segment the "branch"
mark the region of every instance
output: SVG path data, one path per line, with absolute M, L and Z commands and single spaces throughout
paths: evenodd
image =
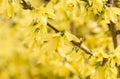
M 77 32 L 76 26 L 74 21 L 71 21 L 70 26 L 71 28 L 70 29 L 72 34 L 79 38 L 81 37 Z
M 82 43 L 83 42 L 79 42 L 71 41 L 72 43 L 78 47 L 91 56 L 93 56 L 92 51 L 87 48 L 86 48 L 81 45 Z M 20 4 L 22 4 L 24 9 L 30 9 L 30 10 L 34 9 L 34 6 L 33 8 L 29 2 L 29 4 L 24 0 L 22 0 L 22 3 Z M 60 31 L 51 25 L 52 24 L 47 23 L 47 25 L 57 33 L 60 32 Z M 74 26 L 74 24 L 71 25 Z
M 90 49 L 89 49 L 82 46 L 82 42 L 84 41 L 78 42 L 72 40 L 71 43 L 83 50 L 85 53 L 91 55 L 89 56 L 93 56 L 92 52 L 93 53 Z M 55 31 L 56 33 L 59 32 L 61 32 L 50 24 L 48 23 L 47 22 L 48 27 L 49 27 Z
M 51 25 L 52 24 L 47 23 L 47 25 L 57 33 L 58 32 L 60 31 Z
M 78 47 L 91 56 L 93 55 L 91 50 L 82 46 L 82 42 L 84 41 L 78 42 L 76 42 L 72 40 L 71 42 Z
M 109 28 L 109 30 L 111 33 L 112 38 L 114 47 L 115 50 L 119 44 L 119 40 L 118 42 L 119 38 L 118 39 L 117 35 L 120 34 L 120 30 L 117 30 L 116 24 L 111 21 L 110 20 L 110 24 L 108 24 Z M 117 4 L 117 0 L 108 0 L 107 2 L 108 6 L 109 4 L 113 7 L 117 7 L 118 5 Z
M 110 24 L 108 24 L 109 30 L 111 34 L 114 46 L 114 50 L 118 45 L 119 43 L 118 42 L 117 31 L 116 24 L 111 21 L 110 20 Z
M 25 0 L 21 0 L 21 3 L 20 3 L 23 7 L 23 9 L 27 9 L 32 10 L 34 9 L 33 5 L 32 7 L 30 2 L 26 2 Z
M 120 34 L 120 30 L 117 30 L 116 34 L 117 33 L 118 36 Z
M 72 21 L 70 25 L 71 25 L 71 30 L 72 34 L 76 35 L 76 30 L 74 22 Z

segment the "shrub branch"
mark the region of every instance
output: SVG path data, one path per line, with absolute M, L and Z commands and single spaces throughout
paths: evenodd
M 25 0 L 21 0 L 21 3 L 20 3 L 23 7 L 25 9 L 33 10 L 34 9 L 33 5 L 32 7 L 30 2 L 26 2 Z
M 85 47 L 81 45 L 83 41 L 79 42 L 76 42 L 72 40 L 71 43 L 83 50 L 85 53 L 91 55 L 89 56 L 93 56 L 92 51 L 90 49 L 86 48 Z M 20 0 L 23 1 L 21 3 L 24 9 L 28 9 L 31 10 L 35 8 L 32 6 L 31 7 L 31 3 L 28 3 L 24 0 Z M 53 26 L 51 24 L 47 23 L 48 27 L 49 27 L 55 31 L 56 33 L 61 32 Z
M 119 46 L 119 41 L 117 40 L 119 40 L 117 35 L 120 34 L 120 30 L 117 30 L 117 27 L 115 23 L 111 21 L 110 22 L 108 25 L 108 27 L 112 37 L 114 48 L 114 49 L 117 48 L 118 44 Z M 117 7 L 117 3 L 116 5 L 117 0 L 108 0 L 107 3 L 108 4 L 109 4 L 113 7 Z
M 85 53 L 91 55 L 89 56 L 93 56 L 93 52 L 89 49 L 82 46 L 82 42 L 84 41 L 77 42 L 73 40 L 72 39 L 71 43 L 83 50 Z M 55 31 L 56 33 L 59 32 L 61 32 L 53 26 L 51 24 L 47 23 L 48 27 L 49 27 Z
M 120 32 L 118 29 L 117 31 L 116 24 L 111 21 L 110 20 L 110 24 L 108 24 L 109 30 L 111 34 L 113 42 L 114 48 L 115 49 L 118 45 L 119 44 L 118 37 L 117 36 Z

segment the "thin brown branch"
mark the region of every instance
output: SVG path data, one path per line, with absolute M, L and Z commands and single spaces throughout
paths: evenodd
M 71 25 L 71 29 L 72 35 L 73 33 L 76 37 L 77 35 L 76 30 L 75 23 L 72 21 L 70 25 Z
M 84 41 L 78 42 L 76 42 L 72 40 L 71 42 L 78 47 L 88 54 L 92 56 L 93 55 L 91 50 L 82 46 L 82 42 Z
M 52 24 L 47 23 L 47 25 L 57 33 L 58 32 L 60 31 L 51 25 Z
M 93 56 L 93 54 L 91 50 L 82 46 L 82 42 L 84 41 L 77 42 L 73 40 L 72 39 L 71 43 L 83 50 L 85 53 L 91 55 L 89 56 Z M 49 27 L 55 31 L 56 33 L 59 32 L 61 32 L 50 24 L 48 23 L 47 22 L 48 27 Z
M 23 5 L 27 5 L 26 1 L 24 0 L 20 0 L 25 4 Z
M 70 28 L 72 34 L 79 38 L 81 37 L 77 32 L 76 26 L 74 21 L 71 21 L 70 26 L 71 26 L 71 30 Z
M 110 20 L 110 24 L 108 24 L 110 33 L 111 33 L 112 38 L 114 47 L 114 50 L 118 45 L 119 43 L 118 42 L 117 31 L 116 24 L 111 21 Z
M 117 30 L 117 35 L 119 35 L 120 34 L 120 30 Z
M 71 41 L 72 43 L 81 49 L 86 53 L 90 55 L 91 57 L 93 55 L 91 50 L 89 50 L 89 49 L 84 47 L 80 44 L 82 44 L 82 41 L 80 42 Z M 24 9 L 30 9 L 30 10 L 34 9 L 34 6 L 33 8 L 29 2 L 29 6 L 28 3 L 24 0 L 22 0 L 22 3 L 20 4 L 22 4 Z M 46 24 L 57 33 L 57 32 L 61 32 L 59 30 L 54 27 L 49 23 Z M 74 24 L 71 25 L 74 26 Z
M 23 7 L 23 9 L 27 9 L 32 10 L 34 9 L 33 5 L 32 7 L 30 2 L 26 2 L 25 0 L 21 0 L 21 3 L 20 3 Z
M 119 46 L 119 41 L 118 34 L 120 34 L 120 33 L 119 29 L 118 31 L 117 28 L 116 24 L 111 21 L 110 21 L 109 25 L 108 23 L 110 33 L 111 33 L 112 38 L 114 47 L 114 49 L 117 48 L 118 44 Z M 117 4 L 117 0 L 108 0 L 107 3 L 108 4 L 109 4 L 113 7 L 117 7 L 118 5 Z

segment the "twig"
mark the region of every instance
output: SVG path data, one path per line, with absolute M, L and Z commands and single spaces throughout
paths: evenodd
M 117 35 L 119 35 L 120 34 L 120 30 L 117 30 Z
M 75 25 L 73 21 L 72 21 L 70 25 L 71 25 L 71 29 L 72 35 L 73 33 L 76 37 L 77 36 L 76 31 Z
M 114 46 L 114 50 L 118 45 L 119 43 L 118 42 L 117 31 L 116 24 L 111 21 L 110 20 L 110 24 L 108 24 L 109 30 L 111 34 Z
M 72 43 L 81 49 L 86 53 L 90 55 L 91 56 L 93 56 L 92 51 L 87 48 L 86 48 L 81 45 L 82 43 L 83 42 L 79 42 L 71 41 Z M 34 9 L 34 6 L 33 8 L 29 2 L 29 4 L 28 6 L 28 2 L 27 4 L 24 0 L 22 0 L 22 3 L 20 4 L 22 4 L 24 9 L 30 9 L 30 10 Z M 52 24 L 47 23 L 47 25 L 57 33 L 60 32 L 60 31 L 51 25 Z
M 21 1 L 26 5 L 27 5 L 26 1 L 24 0 Z
M 119 41 L 117 40 L 119 40 L 117 36 L 119 33 L 120 35 L 120 31 L 118 30 L 117 29 L 116 24 L 111 21 L 110 21 L 109 25 L 108 23 L 109 30 L 111 33 L 112 38 L 114 47 L 114 49 L 117 48 L 118 44 L 119 46 Z M 113 7 L 117 7 L 117 3 L 116 5 L 117 0 L 108 0 L 107 3 L 111 5 Z
M 71 30 L 70 28 L 72 34 L 79 38 L 81 37 L 77 32 L 76 26 L 74 21 L 71 21 L 70 26 L 71 26 Z
M 72 40 L 71 42 L 78 47 L 88 54 L 92 56 L 93 55 L 91 50 L 89 50 L 89 49 L 82 46 L 82 42 L 84 41 L 79 42 L 81 43 L 77 42 L 76 42 Z
M 92 51 L 90 49 L 86 48 L 81 45 L 83 41 L 79 42 L 73 41 L 72 39 L 71 43 L 72 43 L 76 46 L 83 50 L 85 53 L 91 55 L 89 56 L 93 56 Z M 55 31 L 56 33 L 59 32 L 61 32 L 50 24 L 48 23 L 47 22 L 48 27 L 49 27 Z
M 60 31 L 51 25 L 52 24 L 47 23 L 47 25 L 57 33 L 58 32 Z
M 30 2 L 26 2 L 25 0 L 20 0 L 23 2 L 19 3 L 24 7 L 22 8 L 32 10 L 34 9 L 33 5 L 32 7 Z

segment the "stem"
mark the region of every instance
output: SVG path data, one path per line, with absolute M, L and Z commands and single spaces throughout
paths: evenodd
M 47 25 L 57 33 L 58 32 L 60 31 L 51 25 L 52 24 L 47 23 Z
M 110 22 L 108 25 L 109 26 L 109 30 L 111 33 L 112 38 L 114 47 L 114 49 L 116 49 L 119 43 L 117 35 L 120 33 L 119 29 L 118 31 L 116 25 L 116 24 L 111 21 Z M 111 5 L 113 7 L 117 7 L 117 0 L 108 0 L 107 3 Z
M 81 49 L 86 53 L 90 55 L 91 56 L 93 56 L 92 51 L 90 49 L 86 48 L 81 45 L 82 43 L 83 42 L 79 42 L 71 41 L 71 43 L 72 43 Z M 22 0 L 22 3 L 21 4 L 23 5 L 24 9 L 30 9 L 31 10 L 35 8 L 30 5 L 32 4 L 29 5 L 25 2 L 27 1 Z M 60 31 L 50 24 L 48 22 L 47 25 L 57 33 L 60 32 Z M 70 25 L 74 26 L 74 24 L 72 24 Z
M 71 43 L 83 50 L 85 53 L 91 55 L 89 56 L 93 56 L 93 54 L 91 53 L 93 53 L 90 49 L 86 48 L 81 45 L 83 41 L 79 42 L 73 41 L 72 39 Z M 48 23 L 47 22 L 48 27 L 49 27 L 55 31 L 56 33 L 59 32 L 61 32 L 50 24 Z
M 120 30 L 117 30 L 117 35 L 120 34 Z
M 74 22 L 72 21 L 70 25 L 71 25 L 71 29 L 72 35 L 73 33 L 76 37 L 77 36 L 76 32 L 76 28 Z
M 25 0 L 20 0 L 23 2 L 19 3 L 24 7 L 22 8 L 32 10 L 34 9 L 33 5 L 32 7 L 30 2 L 26 2 Z
M 24 0 L 21 1 L 26 5 L 27 5 L 26 1 Z
M 88 54 L 92 56 L 92 51 L 87 48 L 86 48 L 81 45 L 83 41 L 79 42 L 76 42 L 72 40 L 71 42 L 78 47 L 84 51 Z
M 119 43 L 118 42 L 117 31 L 116 24 L 111 21 L 110 20 L 110 24 L 108 24 L 110 33 L 111 33 L 112 38 L 114 47 L 114 50 L 118 45 Z

